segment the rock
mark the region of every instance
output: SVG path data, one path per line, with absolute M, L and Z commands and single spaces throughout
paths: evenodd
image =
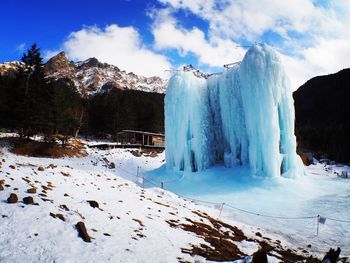
M 338 246 L 337 250 L 335 250 L 331 248 L 326 254 L 322 261 L 322 263 L 334 263 L 338 262 L 338 261 L 340 254 L 341 250 Z
M 65 221 L 65 216 L 64 218 L 63 214 L 56 214 L 56 217 L 63 221 Z
M 4 183 L 7 182 L 3 179 L 0 180 L 0 185 L 6 184 Z
M 51 168 L 52 169 L 57 168 L 57 165 L 53 164 L 51 164 L 46 168 Z
M 12 169 L 16 169 L 17 168 L 13 165 L 8 166 Z
M 27 190 L 27 193 L 35 194 L 36 192 L 36 188 L 31 188 Z
M 90 205 L 91 207 L 95 208 L 99 208 L 99 205 L 97 201 L 91 200 L 87 200 L 87 201 Z
M 2 185 L 0 183 L 0 191 L 3 191 L 4 189 Z
M 313 162 L 313 154 L 311 153 L 301 153 L 299 154 L 301 158 L 304 165 L 308 166 L 312 164 Z
M 141 151 L 135 150 L 136 151 L 131 151 L 132 154 L 136 157 L 141 157 L 142 155 Z
M 23 198 L 23 203 L 28 204 L 26 205 L 33 204 L 34 204 L 34 199 L 30 196 L 26 197 Z
M 114 162 L 110 162 L 109 165 L 110 170 L 111 169 L 115 169 L 116 167 L 115 163 Z
M 91 242 L 91 239 L 87 232 L 84 222 L 80 221 L 81 222 L 78 222 L 75 226 L 78 232 L 79 236 L 80 237 L 86 242 Z
M 255 235 L 259 237 L 262 237 L 262 234 L 260 232 L 256 232 Z
M 56 218 L 56 214 L 55 214 L 51 212 L 50 211 L 49 215 L 54 218 Z
M 156 152 L 151 152 L 149 156 L 153 158 L 157 157 L 158 155 L 158 153 Z
M 17 203 L 18 201 L 18 196 L 16 195 L 17 194 L 11 193 L 7 200 L 8 203 Z
M 61 205 L 58 207 L 66 211 L 69 211 L 69 208 L 64 204 L 62 205 Z
M 45 171 L 45 170 L 44 166 L 40 165 L 38 168 L 38 171 Z
M 50 212 L 50 216 L 54 218 L 57 218 L 65 222 L 65 218 L 63 214 L 61 214 L 57 213 L 57 214 Z
M 254 253 L 252 257 L 252 261 L 250 262 L 255 263 L 268 263 L 268 260 L 267 255 L 265 251 L 261 249 L 260 249 Z
M 62 175 L 67 177 L 71 175 L 67 172 L 62 172 L 61 170 L 61 173 Z

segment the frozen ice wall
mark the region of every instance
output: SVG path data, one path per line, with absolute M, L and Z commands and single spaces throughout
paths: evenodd
M 211 119 L 208 100 L 209 100 L 207 85 L 206 80 L 202 78 L 195 77 L 192 72 L 179 72 L 170 79 L 165 100 L 165 131 L 167 137 L 166 142 L 166 156 L 167 166 L 178 170 L 193 171 L 202 170 L 210 166 L 214 162 L 211 152 L 212 132 Z
M 249 143 L 248 152 L 249 163 L 253 172 L 265 174 L 269 176 L 276 176 L 289 173 L 290 176 L 301 173 L 300 167 L 302 167 L 300 160 L 296 153 L 296 139 L 294 135 L 294 108 L 293 101 L 288 79 L 277 55 L 271 48 L 265 45 L 254 45 L 246 54 L 238 70 L 239 79 L 243 110 L 245 121 L 245 126 Z
M 253 174 L 267 176 L 276 176 L 283 175 L 294 176 L 302 173 L 302 167 L 300 159 L 296 153 L 296 140 L 294 134 L 294 107 L 288 80 L 278 57 L 272 49 L 265 45 L 256 45 L 249 49 L 240 65 L 226 71 L 220 75 L 212 76 L 207 79 L 198 77 L 191 72 L 179 72 L 172 77 L 169 83 L 165 100 L 165 119 L 166 153 L 167 167 L 176 170 L 199 171 L 204 169 L 215 163 L 222 163 L 229 168 L 240 165 L 250 165 Z

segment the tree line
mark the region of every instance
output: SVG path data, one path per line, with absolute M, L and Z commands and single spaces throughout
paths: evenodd
M 35 43 L 21 59 L 23 64 L 11 74 L 1 74 L 0 79 L 0 129 L 17 132 L 23 138 L 28 138 L 37 135 L 42 135 L 45 141 L 53 141 L 58 138 L 65 144 L 70 137 L 76 136 L 80 133 L 92 135 L 104 135 L 109 134 L 114 135 L 124 129 L 133 129 L 160 132 L 164 131 L 164 95 L 131 90 L 122 91 L 115 89 L 87 98 L 82 97 L 71 79 L 64 78 L 58 79 L 49 78 L 45 74 L 43 60 L 39 49 Z
M 309 150 L 315 153 L 320 157 L 325 154 L 332 160 L 350 164 L 350 141 L 349 137 L 350 131 L 350 109 L 349 105 L 350 91 L 349 87 L 350 79 L 350 69 L 343 69 L 337 73 L 313 78 L 300 87 L 293 95 L 295 103 L 296 117 L 296 131 L 299 142 L 299 147 Z

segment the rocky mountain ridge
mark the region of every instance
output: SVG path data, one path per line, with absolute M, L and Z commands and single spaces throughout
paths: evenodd
M 65 52 L 61 52 L 48 60 L 44 67 L 45 72 L 48 78 L 57 80 L 58 79 L 67 78 L 73 81 L 79 92 L 83 97 L 87 97 L 115 89 L 122 90 L 138 90 L 148 92 L 165 93 L 166 85 L 167 81 L 156 76 L 150 77 L 139 76 L 132 72 L 127 73 L 126 71 L 120 69 L 116 66 L 105 63 L 102 63 L 95 58 L 90 58 L 84 61 L 77 62 L 69 61 Z M 24 64 L 17 61 L 12 62 L 5 62 L 0 65 L 0 74 L 3 74 L 13 72 Z

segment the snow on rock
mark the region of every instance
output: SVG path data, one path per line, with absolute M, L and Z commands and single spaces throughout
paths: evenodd
M 167 167 L 175 170 L 200 171 L 216 163 L 223 163 L 228 167 L 248 164 L 254 174 L 276 177 L 282 174 L 286 176 L 295 176 L 303 173 L 301 161 L 296 152 L 296 140 L 294 134 L 294 109 L 292 95 L 287 78 L 277 54 L 268 46 L 258 44 L 249 49 L 240 65 L 234 67 L 219 75 L 210 76 L 208 80 L 196 76 L 191 72 L 178 72 L 170 79 L 165 100 L 165 117 L 166 153 Z
M 147 77 L 139 76 L 131 72 L 129 73 L 122 71 L 116 66 L 99 62 L 96 58 L 92 58 L 79 62 L 75 62 L 69 61 L 65 53 L 62 52 L 52 58 L 45 64 L 45 70 L 49 78 L 59 79 L 67 77 L 74 82 L 79 92 L 84 96 L 88 96 L 114 89 L 127 90 L 139 90 L 149 92 L 165 93 L 166 81 L 158 77 Z

